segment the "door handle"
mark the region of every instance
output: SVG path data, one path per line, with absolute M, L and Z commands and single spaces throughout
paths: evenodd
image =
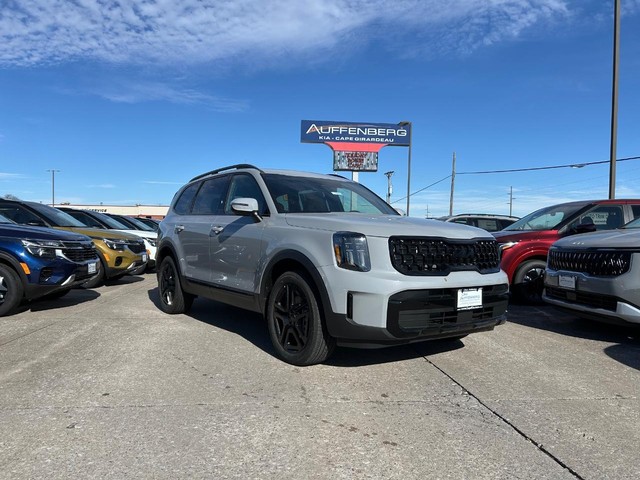
M 174 231 L 177 235 L 178 234 L 183 231 L 185 227 L 182 225 L 176 225 L 174 229 Z
M 215 235 L 219 235 L 224 229 L 224 227 L 222 226 L 214 226 L 211 228 L 211 232 L 215 234 Z

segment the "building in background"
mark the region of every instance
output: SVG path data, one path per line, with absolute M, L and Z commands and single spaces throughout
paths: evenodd
M 169 206 L 167 205 L 144 205 L 140 204 L 134 205 L 128 205 L 82 204 L 60 203 L 59 205 L 73 208 L 90 210 L 105 213 L 152 218 L 160 220 L 166 216 Z

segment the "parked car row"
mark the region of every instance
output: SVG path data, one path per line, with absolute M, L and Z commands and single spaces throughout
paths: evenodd
M 114 280 L 129 274 L 138 275 L 155 265 L 155 254 L 156 234 L 147 224 L 141 224 L 140 229 L 130 228 L 106 215 L 85 211 L 68 211 L 33 202 L 0 199 L 0 316 L 10 313 L 23 301 L 36 299 L 43 296 L 60 297 L 76 286 L 91 288 L 99 286 L 106 280 Z

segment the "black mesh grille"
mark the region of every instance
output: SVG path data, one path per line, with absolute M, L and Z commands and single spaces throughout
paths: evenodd
M 98 257 L 97 252 L 92 243 L 88 242 L 70 242 L 66 241 L 62 250 L 62 254 L 70 260 L 76 262 L 80 262 L 99 258 Z
M 615 312 L 617 308 L 617 299 L 614 297 L 586 292 L 570 291 L 563 289 L 547 286 L 545 290 L 545 295 L 550 298 L 560 300 L 569 303 L 607 310 Z
M 128 242 L 127 245 L 130 250 L 134 253 L 141 253 L 145 251 L 146 250 L 143 242 Z
M 550 268 L 557 271 L 562 270 L 585 273 L 594 276 L 617 276 L 626 273 L 630 267 L 632 252 L 624 251 L 573 251 L 553 249 L 549 251 L 548 264 Z
M 391 261 L 395 269 L 404 275 L 446 275 L 453 271 L 478 271 L 482 273 L 493 273 L 499 271 L 499 251 L 497 242 L 493 240 L 453 240 L 437 238 L 413 237 L 390 237 L 389 242 Z

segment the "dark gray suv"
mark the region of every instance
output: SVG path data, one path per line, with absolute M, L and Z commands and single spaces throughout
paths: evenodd
M 497 243 L 492 235 L 481 229 L 433 220 L 404 217 L 364 186 L 336 175 L 258 169 L 250 165 L 235 165 L 199 175 L 178 191 L 160 227 L 157 258 L 160 307 L 167 313 L 185 313 L 198 295 L 261 313 L 266 317 L 271 340 L 278 355 L 291 364 L 307 365 L 324 361 L 337 344 L 376 346 L 450 337 L 462 337 L 471 332 L 490 330 L 505 320 L 508 288 L 506 275 L 500 269 Z

